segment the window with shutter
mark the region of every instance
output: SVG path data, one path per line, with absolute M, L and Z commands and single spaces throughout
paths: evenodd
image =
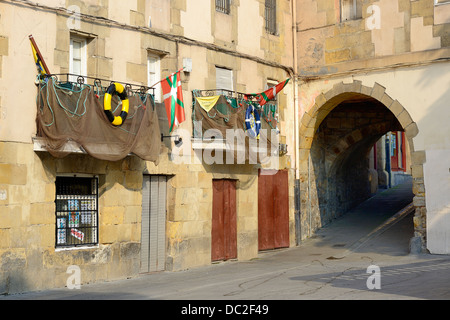
M 149 54 L 148 57 L 148 86 L 150 87 L 157 83 L 157 82 L 161 80 L 160 63 L 160 57 L 156 55 Z M 156 85 L 154 88 L 155 98 L 154 96 L 155 102 L 162 102 L 161 95 L 161 85 Z
M 221 89 L 233 91 L 233 70 L 228 69 L 224 68 L 216 67 L 216 89 Z
M 276 35 L 277 31 L 276 9 L 276 0 L 265 0 L 265 28 L 267 33 L 274 35 Z
M 345 21 L 352 20 L 361 19 L 362 17 L 362 5 L 360 1 L 356 0 L 341 0 L 341 21 Z
M 77 76 L 87 76 L 87 55 L 86 50 L 87 44 L 86 39 L 71 37 L 70 42 L 70 54 L 69 73 L 74 75 L 70 77 L 70 82 L 77 82 Z

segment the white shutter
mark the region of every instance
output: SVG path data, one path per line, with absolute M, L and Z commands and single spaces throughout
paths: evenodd
M 232 70 L 218 67 L 216 67 L 216 89 L 221 89 L 233 91 L 233 72 Z
M 150 185 L 150 211 L 149 228 L 150 232 L 149 245 L 150 250 L 149 251 L 149 271 L 156 271 L 157 260 L 157 256 L 156 254 L 158 245 L 157 242 L 158 238 L 157 233 L 158 233 L 157 224 L 158 199 L 157 195 L 158 195 L 158 176 L 151 176 Z
M 163 271 L 165 268 L 165 258 L 166 236 L 165 232 L 166 228 L 166 177 L 162 176 L 159 179 L 158 201 L 157 222 L 157 230 L 158 228 L 157 237 L 157 250 L 155 253 L 157 257 L 156 271 Z
M 161 80 L 160 63 L 160 57 L 153 55 L 149 54 L 148 57 L 148 86 L 150 87 L 154 85 L 160 81 Z M 161 86 L 162 85 L 158 84 L 154 87 L 155 98 L 155 102 L 162 102 L 161 95 L 162 97 L 161 90 Z
M 148 263 L 149 259 L 149 233 L 150 235 L 149 227 L 150 205 L 150 176 L 144 176 L 142 195 L 142 208 L 141 231 L 141 272 L 145 273 L 149 271 L 149 267 Z
M 69 63 L 69 73 L 76 75 L 76 76 L 70 76 L 69 79 L 72 82 L 77 82 L 77 76 L 86 76 L 87 76 L 87 43 L 85 39 L 77 38 L 70 38 Z
M 143 191 L 142 214 L 141 249 L 141 272 L 148 272 L 161 271 L 165 270 L 166 224 L 166 177 L 162 176 L 144 176 Z
M 355 19 L 356 15 L 356 0 L 341 0 L 341 17 L 342 21 L 345 21 Z

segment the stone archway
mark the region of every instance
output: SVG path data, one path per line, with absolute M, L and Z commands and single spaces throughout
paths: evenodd
M 311 182 L 310 172 L 313 142 L 322 123 L 336 107 L 348 102 L 359 100 L 381 108 L 391 115 L 394 120 L 390 122 L 380 122 L 375 124 L 363 126 L 364 130 L 357 126 L 353 128 L 349 125 L 350 130 L 331 147 L 324 151 L 329 153 L 328 159 L 324 165 L 331 167 L 334 160 L 344 157 L 344 152 L 352 147 L 357 148 L 362 148 L 362 143 L 366 138 L 365 147 L 376 140 L 377 134 L 394 130 L 389 127 L 398 126 L 398 131 L 404 131 L 410 148 L 415 212 L 414 221 L 415 236 L 414 240 L 420 242 L 419 250 L 426 250 L 426 216 L 425 193 L 423 171 L 423 165 L 425 161 L 425 151 L 415 151 L 413 139 L 418 133 L 418 127 L 411 117 L 408 111 L 403 107 L 399 101 L 395 100 L 386 93 L 386 88 L 377 83 L 372 87 L 363 86 L 361 81 L 354 81 L 350 83 L 338 82 L 331 90 L 316 97 L 315 103 L 309 111 L 305 112 L 301 120 L 299 131 L 300 135 L 299 158 L 300 190 L 311 190 L 307 184 Z M 304 210 L 307 205 L 311 206 L 311 194 L 302 192 L 300 203 Z M 321 183 L 321 181 L 314 181 L 313 183 Z M 368 151 L 363 148 L 361 152 Z

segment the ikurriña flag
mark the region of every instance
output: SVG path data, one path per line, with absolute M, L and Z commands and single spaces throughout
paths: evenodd
M 174 128 L 180 124 L 185 121 L 185 112 L 182 91 L 181 81 L 181 77 L 180 73 L 182 69 L 164 79 L 161 82 L 162 89 L 163 93 L 163 97 L 167 114 L 170 129 L 169 132 L 172 132 Z
M 247 93 L 246 98 L 248 98 L 252 97 L 257 99 L 258 103 L 262 106 L 264 105 L 275 98 L 286 86 L 290 80 L 291 79 L 288 79 L 284 81 L 277 84 L 276 86 L 272 87 L 265 91 L 261 93 L 255 94 L 248 94 Z

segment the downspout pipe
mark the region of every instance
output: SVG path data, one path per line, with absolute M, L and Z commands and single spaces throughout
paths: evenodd
M 294 93 L 294 127 L 295 131 L 294 135 L 295 143 L 295 183 L 294 187 L 295 207 L 295 219 L 296 241 L 296 246 L 300 245 L 301 241 L 301 232 L 300 189 L 299 159 L 299 116 L 298 93 L 298 79 L 297 74 L 298 70 L 297 39 L 297 22 L 296 9 L 297 11 L 296 3 L 297 1 L 293 0 L 291 1 L 292 19 L 292 34 L 293 56 L 293 65 L 294 73 L 293 77 Z

